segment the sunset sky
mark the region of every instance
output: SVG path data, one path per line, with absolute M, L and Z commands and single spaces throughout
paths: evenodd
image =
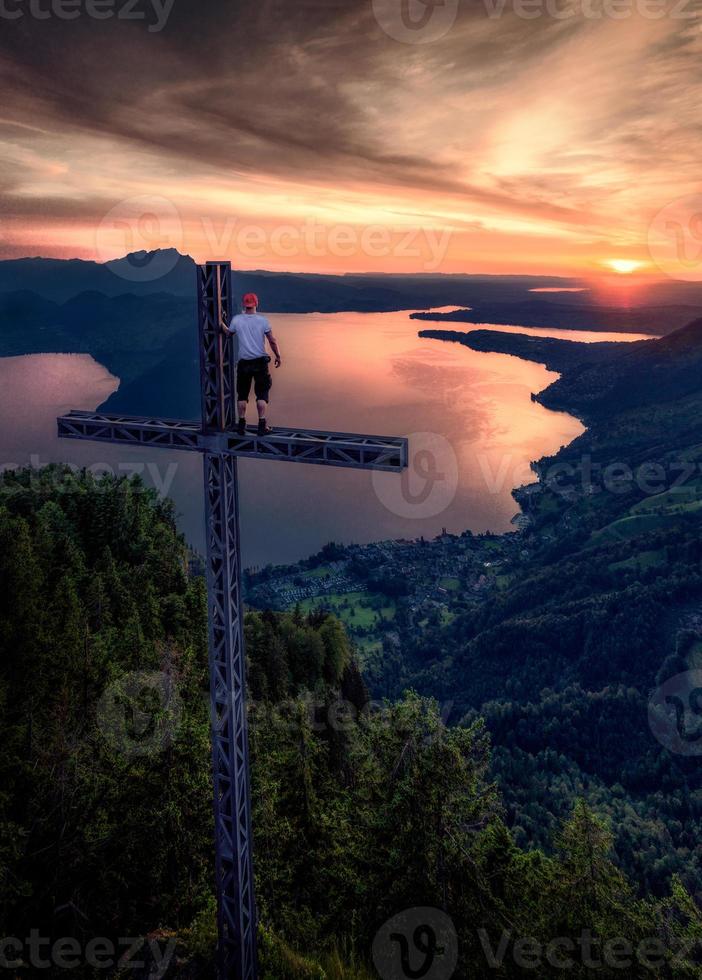
M 43 255 L 107 259 L 135 248 L 173 245 L 200 258 L 231 258 L 239 267 L 320 271 L 402 271 L 586 274 L 609 267 L 619 273 L 654 271 L 648 244 L 662 209 L 699 190 L 702 152 L 702 14 L 696 0 L 639 0 L 609 2 L 629 15 L 616 20 L 594 2 L 531 0 L 529 20 L 508 0 L 498 17 L 494 0 L 463 1 L 435 11 L 416 0 L 175 0 L 161 30 L 152 0 L 139 0 L 145 20 L 46 17 L 39 21 L 21 0 L 7 0 L 3 6 L 23 15 L 0 23 L 0 68 L 3 96 L 0 112 L 0 257 Z M 401 2 L 418 21 L 424 13 L 429 29 L 402 26 Z M 564 10 L 569 2 L 572 16 L 550 17 L 546 8 Z M 33 0 L 49 12 L 52 0 Z

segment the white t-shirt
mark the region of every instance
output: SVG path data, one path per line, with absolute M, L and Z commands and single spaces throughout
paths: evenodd
M 238 339 L 238 356 L 240 360 L 252 360 L 266 356 L 265 338 L 271 331 L 270 323 L 265 317 L 259 314 L 249 314 L 243 313 L 233 317 L 229 328 L 230 332 L 236 334 Z

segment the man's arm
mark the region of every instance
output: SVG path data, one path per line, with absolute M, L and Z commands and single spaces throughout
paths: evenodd
M 223 315 L 220 324 L 221 328 L 224 333 L 228 335 L 233 332 L 230 327 L 230 323 L 229 325 Z
M 271 331 L 266 334 L 269 344 L 275 356 L 275 367 L 278 368 L 282 365 L 282 361 L 278 344 L 276 339 Z

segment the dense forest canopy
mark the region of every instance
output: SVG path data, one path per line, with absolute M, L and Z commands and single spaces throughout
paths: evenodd
M 554 831 L 580 796 L 612 823 L 617 859 L 642 893 L 666 894 L 673 875 L 679 874 L 699 901 L 702 896 L 702 782 L 700 776 L 700 709 L 695 695 L 702 673 L 702 587 L 702 320 L 659 340 L 620 346 L 579 344 L 483 331 L 473 334 L 438 332 L 436 337 L 492 350 L 512 350 L 563 371 L 562 377 L 536 397 L 547 406 L 578 414 L 589 429 L 566 448 L 535 465 L 540 482 L 516 492 L 530 526 L 518 536 L 520 561 L 502 565 L 500 586 L 480 601 L 459 594 L 452 622 L 431 624 L 421 635 L 404 635 L 400 646 L 388 644 L 367 677 L 372 689 L 394 697 L 410 686 L 453 706 L 453 720 L 483 718 L 493 739 L 493 771 L 505 801 L 506 819 L 520 845 L 548 847 Z M 651 708 L 666 690 L 678 707 L 683 747 L 670 706 L 666 720 L 678 742 L 677 751 L 649 719 Z
M 202 580 L 189 574 L 187 550 L 175 527 L 172 507 L 136 481 L 101 479 L 55 467 L 4 475 L 0 489 L 0 691 L 2 743 L 0 793 L 0 932 L 23 940 L 17 963 L 35 955 L 24 941 L 35 930 L 50 943 L 71 938 L 83 952 L 94 938 L 145 937 L 139 956 L 160 963 L 167 976 L 211 977 L 214 942 L 205 598 Z M 490 747 L 485 725 L 477 719 L 446 729 L 436 703 L 411 693 L 381 706 L 372 705 L 342 626 L 328 615 L 251 613 L 246 624 L 252 706 L 253 794 L 264 977 L 361 977 L 370 973 L 374 943 L 384 924 L 410 906 L 444 911 L 453 929 L 445 956 L 456 955 L 458 977 L 562 976 L 566 957 L 569 975 L 590 976 L 593 957 L 602 976 L 701 977 L 696 944 L 702 940 L 702 918 L 679 878 L 662 896 L 636 895 L 637 886 L 617 867 L 610 828 L 583 803 L 577 803 L 549 840 L 549 853 L 522 850 L 505 824 L 503 806 L 490 775 Z M 77 957 L 74 975 L 104 976 Z

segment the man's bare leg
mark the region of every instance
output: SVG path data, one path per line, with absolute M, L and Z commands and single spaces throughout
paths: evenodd
M 267 402 L 262 400 L 257 400 L 257 406 L 259 421 L 258 431 L 259 435 L 263 435 L 271 431 L 266 419 L 266 414 L 268 406 Z
M 245 433 L 246 417 L 247 407 L 248 403 L 245 401 L 238 401 L 238 427 L 239 431 L 242 435 Z

